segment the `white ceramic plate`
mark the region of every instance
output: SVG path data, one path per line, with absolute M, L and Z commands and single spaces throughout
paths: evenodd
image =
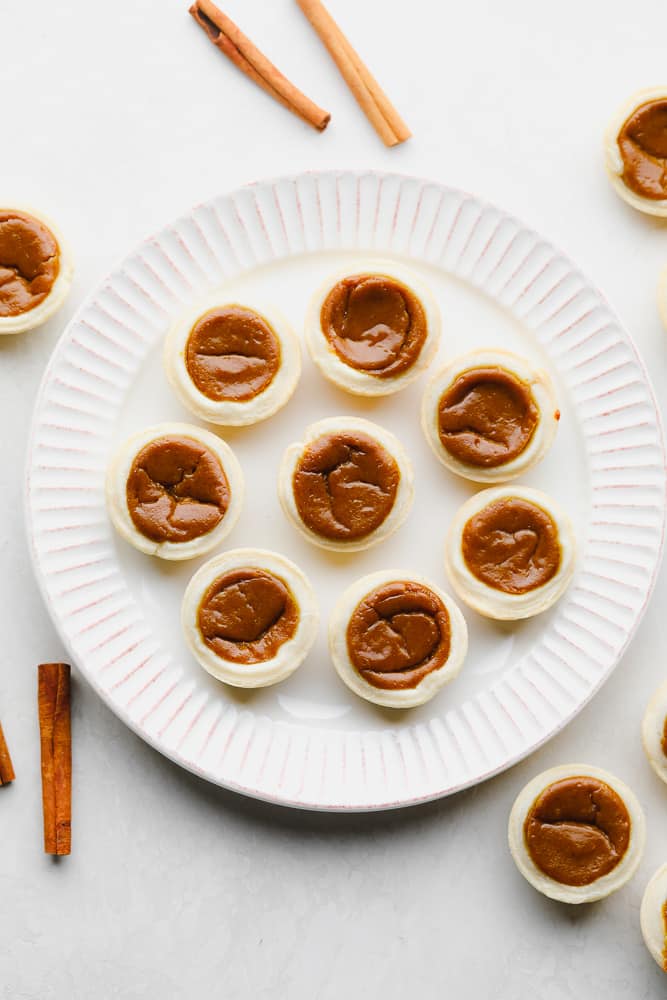
M 52 619 L 78 668 L 121 719 L 169 758 L 215 782 L 257 797 L 302 807 L 338 810 L 389 808 L 442 796 L 498 773 L 543 743 L 579 711 L 617 664 L 647 605 L 660 557 L 665 505 L 665 458 L 659 418 L 648 378 L 631 340 L 599 292 L 550 244 L 495 207 L 439 184 L 377 173 L 317 173 L 252 185 L 197 207 L 132 252 L 86 301 L 54 350 L 37 399 L 27 470 L 27 521 L 36 574 Z M 571 514 L 578 532 L 580 560 L 574 581 L 557 607 L 530 622 L 494 624 L 466 611 L 471 647 L 461 675 L 425 706 L 403 713 L 377 708 L 354 697 L 336 676 L 326 650 L 326 621 L 337 596 L 358 576 L 396 566 L 428 576 L 446 588 L 442 548 L 449 518 L 475 487 L 457 479 L 435 461 L 419 427 L 419 404 L 424 378 L 395 397 L 366 401 L 346 395 L 324 381 L 307 357 L 300 386 L 289 405 L 267 423 L 226 434 L 243 465 L 248 489 L 244 511 L 226 545 L 275 548 L 297 562 L 315 583 L 322 615 L 319 641 L 302 667 L 284 684 L 254 692 L 230 689 L 212 679 L 193 662 L 180 635 L 178 610 L 185 585 L 198 563 L 167 565 L 140 554 L 114 536 L 104 506 L 104 474 L 110 452 L 118 441 L 140 425 L 189 418 L 169 389 L 161 364 L 161 342 L 175 312 L 213 286 L 227 284 L 233 295 L 271 299 L 300 329 L 310 293 L 333 270 L 361 265 L 364 255 L 406 258 L 438 296 L 443 316 L 443 340 L 436 363 L 470 348 L 500 345 L 547 364 L 557 383 L 563 415 L 556 444 L 542 465 L 522 481 L 551 492 Z M 276 496 L 276 477 L 282 451 L 313 421 L 345 411 L 375 420 L 397 434 L 408 448 L 416 469 L 416 500 L 408 521 L 394 537 L 368 552 L 339 556 L 314 548 L 285 521 Z

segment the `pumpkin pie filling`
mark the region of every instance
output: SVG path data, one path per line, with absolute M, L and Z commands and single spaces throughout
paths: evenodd
M 473 466 L 493 468 L 511 461 L 520 455 L 530 443 L 539 421 L 539 410 L 529 386 L 510 371 L 499 366 L 493 365 L 470 369 L 461 373 L 443 393 L 438 404 L 438 434 L 443 447 L 460 462 Z
M 360 371 L 379 378 L 391 378 L 406 372 L 417 360 L 427 338 L 427 323 L 424 308 L 415 294 L 405 285 L 390 277 L 378 274 L 362 274 L 344 278 L 333 286 L 323 303 L 320 314 L 320 323 L 323 334 L 342 362 Z
M 524 824 L 524 837 L 527 850 L 536 867 L 549 877 L 565 885 L 578 886 L 588 885 L 612 871 L 623 858 L 629 846 L 631 831 L 631 819 L 624 802 L 616 792 L 602 780 L 583 776 L 567 778 L 553 783 L 543 790 L 531 807 Z
M 32 310 L 47 298 L 54 285 L 60 271 L 60 250 L 55 236 L 45 224 L 27 213 L 11 210 L 0 210 L 0 317 L 16 316 Z
M 280 342 L 273 329 L 261 315 L 246 307 L 231 305 L 210 310 L 195 323 L 187 340 L 184 357 L 188 374 L 199 391 L 210 399 L 217 401 L 246 402 L 267 389 L 278 372 L 281 362 Z
M 618 134 L 617 141 L 623 164 L 622 178 L 626 186 L 641 197 L 652 200 L 660 200 L 667 199 L 667 97 L 649 101 L 636 108 L 623 124 Z
M 464 561 L 472 574 L 489 587 L 510 594 L 522 594 L 544 585 L 554 577 L 561 564 L 561 550 L 557 526 L 548 512 L 531 502 L 519 497 L 507 497 L 491 503 L 470 518 L 465 525 L 462 534 L 462 553 Z
M 443 666 L 449 657 L 451 638 L 450 616 L 441 599 L 429 588 L 411 581 L 396 581 L 373 590 L 358 604 L 350 618 L 346 638 L 350 660 L 363 679 L 375 687 L 390 690 L 414 689 L 427 675 Z
M 667 757 L 667 717 L 665 717 L 663 727 L 663 731 L 661 741 L 661 747 L 664 755 Z
M 198 627 L 207 646 L 222 659 L 244 664 L 263 662 L 273 659 L 282 645 L 294 636 L 299 622 L 299 609 L 290 589 L 283 580 L 269 571 L 253 568 L 237 568 L 224 573 L 216 579 L 203 596 L 198 612 Z
M 299 516 L 308 529 L 326 539 L 348 541 L 364 538 L 381 526 L 394 506 L 400 481 L 400 470 L 393 456 L 375 439 L 361 432 L 325 434 L 308 445 L 299 458 L 293 473 L 292 486 L 295 503 Z
M 136 529 L 152 541 L 178 543 L 190 541 L 212 531 L 224 517 L 230 502 L 230 488 L 220 460 L 209 448 L 194 439 L 180 436 L 163 436 L 149 442 L 134 457 L 126 483 L 126 497 L 128 510 Z

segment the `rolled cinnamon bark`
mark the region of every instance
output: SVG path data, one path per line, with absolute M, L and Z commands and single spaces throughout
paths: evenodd
M 54 855 L 66 855 L 71 853 L 71 733 L 70 710 L 70 666 L 63 663 L 40 664 L 38 671 L 38 700 L 41 750 L 41 762 L 45 852 Z

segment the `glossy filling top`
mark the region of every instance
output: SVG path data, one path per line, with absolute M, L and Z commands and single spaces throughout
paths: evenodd
M 127 506 L 134 525 L 144 536 L 158 543 L 180 543 L 190 541 L 208 533 L 215 528 L 225 515 L 230 501 L 230 488 L 220 461 L 213 451 L 194 439 L 182 436 L 163 436 L 155 439 L 143 447 L 134 458 L 127 480 L 126 489 Z
M 280 368 L 281 358 L 280 342 L 274 331 L 264 318 L 252 310 L 235 304 L 212 309 L 197 320 L 188 337 L 185 352 L 185 364 L 191 379 L 200 392 L 215 401 L 245 402 L 252 399 L 268 388 Z
M 297 511 L 304 524 L 313 532 L 327 539 L 342 541 L 358 540 L 367 536 L 382 524 L 393 508 L 400 481 L 399 467 L 392 455 L 376 440 L 367 434 L 355 431 L 325 434 L 309 444 L 299 458 L 294 471 L 292 486 Z
M 493 502 L 471 517 L 464 526 L 462 538 L 462 554 L 468 569 L 486 585 L 509 594 L 522 594 L 544 585 L 554 577 L 561 564 L 561 550 L 557 526 L 548 512 L 535 504 L 520 497 L 508 497 Z
M 45 224 L 27 213 L 10 210 L 0 210 L 0 317 L 16 316 L 34 309 L 48 296 L 58 276 L 60 268 L 60 250 L 55 236 Z
M 621 128 L 617 140 L 623 163 L 623 171 L 622 178 L 626 186 L 640 196 L 652 200 L 662 200 L 667 198 L 667 98 L 661 98 L 643 103 L 630 115 Z
M 608 784 L 601 780 L 582 776 L 563 779 L 548 786 L 538 797 L 527 815 L 524 826 L 525 843 L 533 862 L 544 874 L 563 884 L 574 886 L 588 885 L 610 872 L 619 864 L 628 849 L 631 831 L 631 819 L 623 800 Z
M 409 370 L 418 358 L 427 337 L 427 324 L 425 312 L 417 296 L 405 285 L 387 276 L 376 274 L 361 274 L 342 279 L 329 292 L 321 308 L 320 322 L 322 331 L 341 361 L 353 368 L 379 378 L 395 377 Z
M 294 637 L 299 621 L 299 608 L 286 582 L 269 571 L 253 568 L 238 568 L 223 574 L 216 579 L 202 598 L 198 613 L 198 627 L 207 646 L 223 660 L 246 664 L 265 662 L 274 658 L 283 644 Z
M 539 410 L 529 386 L 508 370 L 495 365 L 470 369 L 460 374 L 444 392 L 440 398 L 438 410 L 438 432 L 443 447 L 460 462 L 477 467 L 494 468 L 517 458 L 529 444 L 539 421 Z
M 390 690 L 414 689 L 426 676 L 446 663 L 450 652 L 451 632 L 449 614 L 441 599 L 429 588 L 415 582 L 399 580 L 379 587 L 366 595 L 354 610 L 347 627 L 347 647 L 351 662 L 362 677 L 374 687 Z

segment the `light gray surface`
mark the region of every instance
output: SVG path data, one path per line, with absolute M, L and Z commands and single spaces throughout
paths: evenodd
M 29 202 L 51 213 L 71 240 L 78 268 L 73 294 L 61 315 L 37 333 L 0 340 L 0 409 L 4 437 L 0 478 L 3 658 L 0 674 L 0 714 L 14 758 L 18 781 L 0 792 L 0 996 L 15 998 L 161 997 L 371 998 L 440 997 L 564 1000 L 573 996 L 653 998 L 664 994 L 662 975 L 643 948 L 638 925 L 640 895 L 652 871 L 667 859 L 667 790 L 651 773 L 639 747 L 639 723 L 647 697 L 665 675 L 663 622 L 667 583 L 663 572 L 642 627 L 614 677 L 574 723 L 533 758 L 492 782 L 448 801 L 405 812 L 365 817 L 312 815 L 259 805 L 207 785 L 158 756 L 125 728 L 77 677 L 74 682 L 74 854 L 56 864 L 42 854 L 35 664 L 63 656 L 32 579 L 22 526 L 22 468 L 32 402 L 51 348 L 81 298 L 133 243 L 195 202 L 257 177 L 317 167 L 383 167 L 438 178 L 493 199 L 560 244 L 605 291 L 641 347 L 661 400 L 666 396 L 665 337 L 655 309 L 656 274 L 667 261 L 666 227 L 632 212 L 614 196 L 602 172 L 600 138 L 607 117 L 629 92 L 665 81 L 664 0 L 645 0 L 640 11 L 625 2 L 538 4 L 473 0 L 455 8 L 425 0 L 330 0 L 332 8 L 393 96 L 416 134 L 404 147 L 386 152 L 366 124 L 292 0 L 226 0 L 225 7 L 298 83 L 335 114 L 329 130 L 319 137 L 254 89 L 213 50 L 176 0 L 121 0 L 102 15 L 81 0 L 3 5 L 0 71 L 3 200 Z M 551 764 L 577 760 L 608 767 L 633 786 L 648 813 L 648 846 L 640 872 L 627 888 L 606 902 L 581 910 L 540 898 L 516 873 L 504 844 L 507 813 L 516 792 L 530 776 Z

